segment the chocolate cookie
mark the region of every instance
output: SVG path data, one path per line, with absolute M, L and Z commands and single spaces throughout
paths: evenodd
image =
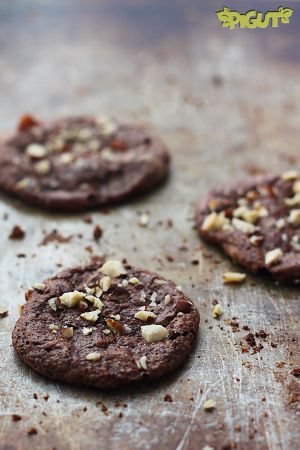
M 88 385 L 106 389 L 145 379 L 156 379 L 180 366 L 191 352 L 196 338 L 199 324 L 199 313 L 193 304 L 174 283 L 146 270 L 137 269 L 119 261 L 106 261 L 102 258 L 96 258 L 87 266 L 68 269 L 42 283 L 38 283 L 26 293 L 27 302 L 13 332 L 13 345 L 19 357 L 36 371 L 50 378 L 80 385 Z
M 72 211 L 118 203 L 134 195 L 145 193 L 159 184 L 167 175 L 169 160 L 168 152 L 162 142 L 145 127 L 135 125 L 119 124 L 114 120 L 101 117 L 76 117 L 68 118 L 51 123 L 42 123 L 30 116 L 24 116 L 21 120 L 16 133 L 0 145 L 0 189 L 16 196 L 27 202 L 46 208 Z
M 300 179 L 297 171 L 289 171 L 281 175 L 255 179 L 229 186 L 222 186 L 212 191 L 198 206 L 196 212 L 196 221 L 199 232 L 203 238 L 222 246 L 225 252 L 234 260 L 252 272 L 264 271 L 269 273 L 277 280 L 283 283 L 296 284 L 300 282 Z

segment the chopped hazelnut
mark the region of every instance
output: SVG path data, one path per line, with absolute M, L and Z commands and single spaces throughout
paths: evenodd
M 145 340 L 145 341 L 149 343 L 153 342 L 157 342 L 162 340 L 166 338 L 168 334 L 168 330 L 164 327 L 161 325 L 146 325 L 141 327 L 142 336 Z
M 28 145 L 25 150 L 26 155 L 27 155 L 31 158 L 37 159 L 45 157 L 47 154 L 47 148 L 42 145 L 33 143 Z
M 119 321 L 112 318 L 113 319 L 107 319 L 106 322 L 107 327 L 114 333 L 118 333 L 122 334 L 124 330 L 124 328 L 122 324 Z
M 81 292 L 74 290 L 76 291 L 64 293 L 63 295 L 59 297 L 59 299 L 61 303 L 69 308 L 72 308 L 78 304 L 80 300 L 81 300 L 85 297 L 85 293 Z
M 95 362 L 99 361 L 101 358 L 101 354 L 98 352 L 92 352 L 86 355 L 86 360 L 90 361 Z
M 39 174 L 44 175 L 50 172 L 51 165 L 49 160 L 43 160 L 38 162 L 37 162 L 34 167 L 35 172 Z
M 88 295 L 84 298 L 94 305 L 94 307 L 95 307 L 101 311 L 104 305 L 100 299 L 96 297 L 91 295 Z
M 121 275 L 125 275 L 127 273 L 123 265 L 120 261 L 116 260 L 109 260 L 104 263 L 102 267 L 98 269 L 98 271 L 105 275 L 107 275 L 113 277 L 117 277 Z
M 104 276 L 100 281 L 100 287 L 102 288 L 103 292 L 107 292 L 110 288 L 112 284 L 112 281 L 110 277 L 108 276 Z
M 293 197 L 285 198 L 284 201 L 287 206 L 291 207 L 296 206 L 300 206 L 300 192 L 297 192 Z
M 208 411 L 212 410 L 216 407 L 216 403 L 215 400 L 211 399 L 208 399 L 204 404 L 203 406 L 204 410 Z
M 282 258 L 283 257 L 283 253 L 281 249 L 280 248 L 276 248 L 276 249 L 270 251 L 265 254 L 265 264 L 268 266 L 278 263 Z
M 232 223 L 233 226 L 238 230 L 246 234 L 253 234 L 256 230 L 257 228 L 251 223 L 245 222 L 244 220 L 236 219 L 238 218 L 233 218 Z
M 281 178 L 285 181 L 289 181 L 297 179 L 299 175 L 297 171 L 295 170 L 290 170 L 283 173 L 282 172 Z
M 138 367 L 143 369 L 146 370 L 147 370 L 147 356 L 143 356 L 139 359 L 138 363 Z
M 58 159 L 59 164 L 65 165 L 69 164 L 74 161 L 75 158 L 73 154 L 69 152 L 65 152 L 60 155 Z
M 263 236 L 257 235 L 252 235 L 249 239 L 250 243 L 254 246 L 260 246 L 263 242 L 264 240 Z
M 49 329 L 52 333 L 56 334 L 58 329 L 60 328 L 58 326 L 54 324 L 50 324 L 49 327 Z
M 143 227 L 147 227 L 149 223 L 150 217 L 148 216 L 150 215 L 145 213 L 143 214 L 139 217 L 139 225 Z
M 154 320 L 157 316 L 153 312 L 149 311 L 143 311 L 139 310 L 141 311 L 136 312 L 134 316 L 135 318 L 143 321 L 147 321 L 150 318 L 154 318 Z
M 171 297 L 168 293 L 164 298 L 164 304 L 167 305 L 171 302 Z
M 225 216 L 224 212 L 217 213 L 215 212 L 211 212 L 204 220 L 201 229 L 204 231 L 220 230 L 223 226 L 229 222 L 227 218 Z
M 294 209 L 290 211 L 288 219 L 288 222 L 295 226 L 299 226 L 300 224 L 300 209 Z
M 277 229 L 280 229 L 284 228 L 285 224 L 286 224 L 286 222 L 285 218 L 278 218 L 280 219 L 276 220 L 275 224 Z
M 80 314 L 80 317 L 90 322 L 95 322 L 97 321 L 99 316 L 101 312 L 101 310 L 100 309 L 96 309 L 96 310 L 88 312 L 87 312 Z
M 296 181 L 295 181 L 293 185 L 293 189 L 294 193 L 300 193 L 300 181 L 298 180 Z
M 93 330 L 93 328 L 91 327 L 83 327 L 82 331 L 83 335 L 84 335 L 86 336 L 91 334 Z
M 223 313 L 222 309 L 220 304 L 216 304 L 213 309 L 212 316 L 215 318 L 219 318 Z
M 36 283 L 33 285 L 34 289 L 35 289 L 42 292 L 45 290 L 46 286 L 44 283 Z
M 242 273 L 236 272 L 228 272 L 223 274 L 223 282 L 224 284 L 233 283 L 241 283 L 245 280 L 246 276 L 247 275 Z
M 48 303 L 50 307 L 53 311 L 56 311 L 57 309 L 56 298 L 52 298 L 48 300 Z
M 130 284 L 137 285 L 138 285 L 142 284 L 138 278 L 137 277 L 133 277 L 128 280 Z

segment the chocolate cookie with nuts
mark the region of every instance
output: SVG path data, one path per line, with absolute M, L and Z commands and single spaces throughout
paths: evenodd
M 297 171 L 291 170 L 280 175 L 263 177 L 228 186 L 221 186 L 213 190 L 198 206 L 196 210 L 196 224 L 202 238 L 220 245 L 231 258 L 250 271 L 270 273 L 274 279 L 287 284 L 298 284 L 300 280 L 300 177 Z
M 124 262 L 96 258 L 87 266 L 68 269 L 42 283 L 37 283 L 26 294 L 26 303 L 13 332 L 13 345 L 19 357 L 34 370 L 50 378 L 80 385 L 87 385 L 105 389 L 111 388 L 142 380 L 156 379 L 174 370 L 182 364 L 191 352 L 197 335 L 199 324 L 199 313 L 193 304 L 181 291 L 180 287 L 147 270 L 137 269 Z
M 71 211 L 80 210 L 118 203 L 138 194 L 142 194 L 152 189 L 165 179 L 168 171 L 169 156 L 164 144 L 145 127 L 137 125 L 120 124 L 114 120 L 102 117 L 72 117 L 49 123 L 43 123 L 30 116 L 23 116 L 20 122 L 17 131 L 9 138 L 0 144 L 0 189 L 27 202 L 44 208 Z

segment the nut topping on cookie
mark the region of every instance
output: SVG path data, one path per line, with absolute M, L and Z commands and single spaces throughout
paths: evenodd
M 253 234 L 257 229 L 257 227 L 256 227 L 252 224 L 236 218 L 233 218 L 232 223 L 233 226 L 238 230 L 246 234 Z
M 295 210 L 291 210 L 289 214 L 288 221 L 290 223 L 294 226 L 299 226 L 300 224 L 300 209 L 293 209 Z
M 168 330 L 164 327 L 161 325 L 146 325 L 141 327 L 142 336 L 145 340 L 145 341 L 149 343 L 156 342 L 160 341 L 166 338 L 168 334 Z
M 224 212 L 219 213 L 213 212 L 212 212 L 205 218 L 201 228 L 204 231 L 208 231 L 221 229 L 225 224 L 229 222 L 227 218 L 225 216 Z
M 283 257 L 283 253 L 281 249 L 280 248 L 276 248 L 276 249 L 270 251 L 266 253 L 265 258 L 265 264 L 268 266 L 278 263 L 282 258 Z
M 108 276 L 104 276 L 100 281 L 100 287 L 102 288 L 103 292 L 107 292 L 110 288 L 112 284 L 112 281 L 110 277 Z
M 281 176 L 281 177 L 284 181 L 288 181 L 297 179 L 299 175 L 299 173 L 295 170 L 291 170 L 284 172 Z
M 36 283 L 33 285 L 34 289 L 35 289 L 42 292 L 45 290 L 46 286 L 44 283 Z
M 101 358 L 101 354 L 98 352 L 92 352 L 86 355 L 86 360 L 90 361 L 95 362 L 99 361 Z
M 117 277 L 121 275 L 125 275 L 127 273 L 123 265 L 120 261 L 116 260 L 109 260 L 104 263 L 102 267 L 98 269 L 98 271 L 105 275 L 113 277 Z
M 154 320 L 157 316 L 153 312 L 149 311 L 143 311 L 139 310 L 141 311 L 136 312 L 134 316 L 136 318 L 143 321 L 147 321 L 150 318 L 154 318 Z
M 25 150 L 26 155 L 27 155 L 31 158 L 35 159 L 39 159 L 45 157 L 47 154 L 48 153 L 46 147 L 45 147 L 42 145 L 33 143 L 33 144 L 28 145 Z
M 146 357 L 145 355 L 141 357 L 137 363 L 138 368 L 143 368 L 141 369 L 147 370 L 147 355 Z
M 44 175 L 50 172 L 51 165 L 49 160 L 42 160 L 38 162 L 37 162 L 34 167 L 35 172 L 39 174 Z
M 100 309 L 96 309 L 96 310 L 88 312 L 87 312 L 80 314 L 80 317 L 90 322 L 95 322 L 97 321 L 99 316 L 101 312 L 101 310 Z
M 85 297 L 85 293 L 81 292 L 74 290 L 76 291 L 64 293 L 63 295 L 59 297 L 59 299 L 61 303 L 69 308 L 72 308 L 78 304 L 80 300 L 81 300 Z
M 63 328 L 63 329 L 61 333 L 61 336 L 65 339 L 71 339 L 73 337 L 74 333 L 73 327 L 67 327 Z

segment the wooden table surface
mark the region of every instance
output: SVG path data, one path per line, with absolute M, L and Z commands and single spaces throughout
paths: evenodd
M 289 2 L 295 11 L 291 23 L 277 29 L 233 31 L 221 29 L 214 13 L 224 5 L 213 1 L 201 2 L 116 0 L 57 0 L 0 2 L 0 80 L 1 84 L 0 125 L 3 133 L 14 127 L 20 114 L 27 111 L 46 119 L 66 114 L 111 113 L 123 119 L 151 123 L 162 136 L 172 152 L 172 171 L 168 183 L 156 192 L 130 204 L 115 208 L 108 214 L 92 212 L 94 225 L 84 224 L 81 215 L 68 216 L 44 213 L 2 196 L 0 207 L 1 238 L 0 243 L 1 307 L 10 309 L 8 317 L 0 320 L 0 449 L 85 450 L 119 449 L 198 450 L 208 445 L 215 449 L 298 449 L 300 440 L 300 383 L 290 372 L 299 365 L 299 289 L 276 286 L 271 280 L 249 275 L 243 286 L 222 286 L 222 272 L 237 268 L 218 250 L 201 242 L 193 228 L 194 205 L 214 184 L 266 172 L 300 167 L 300 122 L 299 29 L 300 4 Z M 90 256 L 86 246 L 92 246 L 94 254 L 104 254 L 116 258 L 125 257 L 134 264 L 153 270 L 176 281 L 195 302 L 201 314 L 200 335 L 193 354 L 182 369 L 156 383 L 107 393 L 51 382 L 20 363 L 14 354 L 10 334 L 18 316 L 17 305 L 24 302 L 24 289 L 57 272 L 59 265 L 67 266 L 87 262 Z M 263 347 L 259 353 L 244 352 L 246 329 L 254 333 L 264 329 L 267 339 L 256 338 Z M 45 234 L 55 229 L 72 239 L 68 243 L 39 245 Z M 231 2 L 230 6 L 246 10 L 248 6 L 264 10 L 274 8 L 274 2 Z M 8 236 L 14 224 L 20 224 L 27 233 L 23 241 L 10 241 Z M 224 313 L 219 322 L 211 317 L 214 299 L 221 303 Z M 138 227 L 138 215 L 143 212 L 150 212 L 149 228 Z M 95 223 L 105 230 L 99 244 L 94 242 L 92 234 Z M 204 412 L 203 403 L 210 398 L 216 400 L 216 409 L 210 413 Z M 37 429 L 37 435 L 27 436 L 30 426 Z M 12 414 L 21 414 L 22 420 L 13 423 Z M 163 401 L 167 393 L 173 398 L 172 402 Z M 167 225 L 168 218 L 173 221 L 173 228 Z M 194 259 L 199 259 L 199 265 L 191 264 Z

